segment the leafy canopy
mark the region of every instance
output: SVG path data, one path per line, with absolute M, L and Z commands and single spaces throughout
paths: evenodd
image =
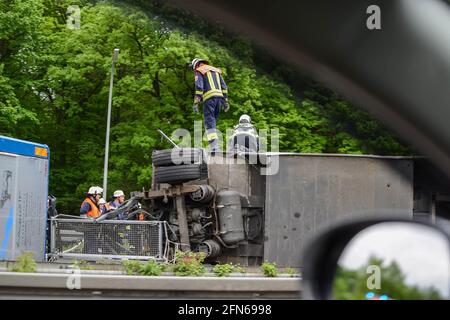
M 0 0 L 0 134 L 49 144 L 51 151 L 51 169 L 50 192 L 58 197 L 59 213 L 78 213 L 83 194 L 91 185 L 100 185 L 102 181 L 107 106 L 112 50 L 120 47 L 120 54 L 116 67 L 112 116 L 108 190 L 122 189 L 126 192 L 150 187 L 152 171 L 151 166 L 151 150 L 171 147 L 155 132 L 158 128 L 169 134 L 181 127 L 193 132 L 194 120 L 202 120 L 202 115 L 192 114 L 191 107 L 194 94 L 193 71 L 186 65 L 196 56 L 206 57 L 216 66 L 221 68 L 229 87 L 231 111 L 220 116 L 218 128 L 223 132 L 234 126 L 242 113 L 250 114 L 257 129 L 279 129 L 280 150 L 296 152 L 366 153 L 399 155 L 411 152 L 386 131 L 384 127 L 334 93 L 309 80 L 300 80 L 293 70 L 270 59 L 266 53 L 236 35 L 231 35 L 198 18 L 179 13 L 155 1 L 136 1 L 142 7 L 133 7 L 130 0 L 127 4 L 78 0 Z M 81 29 L 71 29 L 66 26 L 68 5 L 78 5 L 81 9 Z

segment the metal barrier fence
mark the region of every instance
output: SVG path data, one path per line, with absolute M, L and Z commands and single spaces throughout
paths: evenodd
M 50 221 L 50 252 L 48 255 L 50 260 L 63 259 L 78 259 L 89 260 L 112 259 L 123 259 L 154 260 L 167 262 L 169 258 L 169 246 L 170 242 L 167 235 L 168 229 L 167 222 L 163 221 L 138 221 L 106 220 L 99 222 L 89 219 L 70 219 L 52 218 Z

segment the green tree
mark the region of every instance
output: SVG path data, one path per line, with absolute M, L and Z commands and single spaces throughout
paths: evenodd
M 0 2 L 0 134 L 6 134 L 10 131 L 20 122 L 28 122 L 35 126 L 38 122 L 35 113 L 28 108 L 33 101 L 22 102 L 22 100 L 27 97 L 32 89 L 32 80 L 36 77 L 35 60 L 36 62 L 35 52 L 39 45 L 37 40 L 40 38 L 39 27 L 43 20 L 42 15 L 42 3 L 37 0 L 28 1 L 22 0 L 16 0 L 12 1 L 2 0 Z
M 338 265 L 333 286 L 333 295 L 335 299 L 342 300 L 361 300 L 365 299 L 366 294 L 370 291 L 379 296 L 384 295 L 388 295 L 390 299 L 401 300 L 439 300 L 443 298 L 435 287 L 423 288 L 406 283 L 406 276 L 396 261 L 392 261 L 388 266 L 382 259 L 375 257 L 370 257 L 367 263 L 355 270 L 348 269 Z M 366 273 L 367 267 L 373 265 L 380 266 L 382 280 L 380 289 L 367 289 L 367 283 L 368 273 Z
M 0 0 L 0 134 L 47 143 L 51 148 L 50 192 L 58 197 L 58 211 L 66 213 L 77 213 L 85 191 L 92 185 L 100 185 L 102 180 L 107 104 L 112 50 L 117 47 L 121 50 L 116 71 L 113 103 L 108 190 L 122 189 L 126 192 L 151 187 L 151 150 L 171 147 L 155 132 L 158 128 L 169 134 L 179 127 L 193 132 L 194 120 L 202 120 L 202 116 L 192 113 L 191 106 L 194 93 L 193 72 L 186 64 L 196 56 L 208 58 L 215 66 L 220 67 L 229 86 L 231 111 L 221 115 L 218 128 L 223 132 L 232 127 L 242 113 L 249 113 L 258 129 L 279 129 L 281 150 L 297 152 L 369 153 L 386 154 L 408 154 L 412 151 L 401 144 L 378 123 L 333 92 L 314 82 L 301 76 L 288 66 L 281 64 L 247 41 L 199 18 L 156 1 L 135 1 L 101 2 L 82 0 Z M 71 29 L 66 27 L 68 5 L 78 5 L 81 9 L 81 29 Z

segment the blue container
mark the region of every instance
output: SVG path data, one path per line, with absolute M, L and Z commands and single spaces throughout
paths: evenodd
M 0 136 L 0 260 L 14 260 L 20 255 L 26 252 L 32 252 L 36 261 L 45 261 L 47 219 L 49 168 L 50 150 L 46 145 Z

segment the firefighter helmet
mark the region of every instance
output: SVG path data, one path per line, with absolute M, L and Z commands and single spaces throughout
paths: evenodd
M 239 120 L 239 123 L 251 123 L 251 119 L 249 115 L 245 114 L 241 115 L 241 116 Z
M 101 194 L 103 193 L 103 189 L 101 187 L 95 186 L 91 186 L 93 187 L 90 187 L 87 193 L 90 195 L 94 195 Z
M 121 197 L 121 196 L 125 196 L 124 192 L 121 190 L 116 190 L 113 195 L 114 198 Z
M 206 59 L 198 58 L 194 58 L 191 63 L 191 65 L 193 69 L 194 70 L 195 70 L 198 64 L 198 63 L 203 62 L 207 64 L 209 64 L 209 63 Z

